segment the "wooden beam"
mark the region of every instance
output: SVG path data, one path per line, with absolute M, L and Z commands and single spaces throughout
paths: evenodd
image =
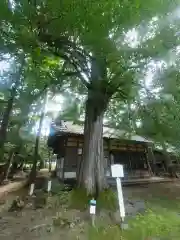
M 146 153 L 146 158 L 149 171 L 152 177 L 153 174 L 154 176 L 155 170 L 155 159 L 151 144 L 147 144 Z M 151 163 L 152 163 L 153 169 L 152 171 Z

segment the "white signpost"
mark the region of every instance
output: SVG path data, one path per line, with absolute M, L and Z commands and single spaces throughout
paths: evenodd
M 118 198 L 120 214 L 121 221 L 123 222 L 125 217 L 125 210 L 123 196 L 122 190 L 121 179 L 122 178 L 124 177 L 123 166 L 123 165 L 118 164 L 114 164 L 112 165 L 111 166 L 111 170 L 113 179 L 114 178 L 116 178 L 117 188 Z

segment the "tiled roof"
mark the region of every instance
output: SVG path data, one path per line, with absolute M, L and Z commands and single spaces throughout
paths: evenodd
M 78 134 L 82 135 L 84 132 L 84 126 L 82 125 L 75 124 L 72 122 L 68 121 L 64 121 L 61 126 L 55 125 L 57 124 L 52 124 L 52 128 L 53 128 L 55 133 L 57 134 L 66 133 Z M 103 129 L 103 136 L 109 138 L 114 138 L 127 139 L 127 132 L 123 130 L 116 129 L 104 126 Z M 151 141 L 143 137 L 136 135 L 132 135 L 129 140 L 132 140 L 142 142 L 151 142 Z

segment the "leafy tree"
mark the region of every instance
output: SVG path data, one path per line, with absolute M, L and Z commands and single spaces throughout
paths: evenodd
M 39 145 L 41 134 L 43 121 L 45 116 L 45 112 L 48 98 L 48 91 L 46 91 L 45 95 L 44 99 L 45 98 L 43 105 L 43 106 L 40 117 L 39 124 L 37 131 L 35 142 L 34 154 L 33 158 L 34 156 L 33 164 L 30 175 L 30 182 L 34 181 L 35 177 L 36 177 L 37 163 L 39 159 L 38 160 L 39 149 Z
M 164 152 L 166 152 L 167 148 L 172 147 L 176 147 L 179 141 L 179 125 L 178 123 L 180 118 L 179 113 L 178 88 L 179 90 L 178 75 L 178 70 L 172 69 L 172 65 L 169 69 L 164 71 L 156 80 L 156 86 L 153 86 L 153 90 L 159 88 L 158 93 L 153 94 L 149 89 L 146 89 L 148 97 L 146 102 L 140 112 L 142 121 L 142 126 L 141 131 L 148 135 L 157 143 L 163 148 Z M 168 73 L 171 73 L 171 78 L 169 79 Z M 176 74 L 174 76 L 172 72 Z M 152 90 L 152 85 L 151 88 Z
M 13 72 L 8 72 L 8 76 L 6 76 L 10 82 L 9 92 L 9 96 L 7 102 L 7 106 L 4 112 L 2 119 L 0 131 L 0 148 L 3 148 L 6 138 L 8 125 L 11 112 L 12 112 L 13 104 L 16 96 L 17 90 L 19 86 L 21 81 L 21 77 L 23 65 L 22 61 L 19 65 L 15 66 L 12 65 L 12 69 L 13 67 L 15 68 L 11 71 Z

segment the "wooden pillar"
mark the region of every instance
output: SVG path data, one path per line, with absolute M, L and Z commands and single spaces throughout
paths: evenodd
M 83 145 L 82 140 L 81 142 L 79 138 L 78 140 L 77 145 L 77 156 L 78 154 L 77 159 L 77 164 L 76 177 L 77 181 L 79 177 L 79 176 L 82 163 L 83 159 Z
M 59 145 L 58 148 L 59 153 L 57 155 L 56 173 L 56 177 L 57 176 L 59 180 L 64 181 L 64 166 L 66 151 L 66 139 L 62 138 L 62 140 L 61 138 L 58 144 Z
M 153 144 L 149 143 L 147 143 L 146 148 L 146 156 L 148 169 L 151 175 L 154 175 L 156 171 L 156 164 L 155 157 L 153 151 Z
M 107 143 L 107 150 L 106 148 L 107 152 L 107 156 L 105 157 L 109 158 L 107 160 L 107 167 L 111 166 L 110 165 L 110 139 L 106 139 Z
M 111 177 L 111 165 L 114 164 L 114 158 L 111 148 L 111 139 L 108 139 L 108 148 L 109 156 L 108 160 L 109 166 L 109 171 Z
M 106 161 L 105 164 L 106 168 L 105 170 L 105 174 L 108 178 L 111 174 L 110 169 L 111 162 L 110 161 L 110 139 L 103 139 L 103 143 L 104 157 L 104 161 Z
M 114 156 L 111 149 L 110 144 L 111 140 L 110 138 L 108 142 L 109 154 L 109 159 L 110 165 L 114 164 Z
M 60 155 L 58 155 L 57 158 L 56 174 L 56 175 L 58 178 L 58 179 L 63 181 L 64 179 L 64 157 Z

